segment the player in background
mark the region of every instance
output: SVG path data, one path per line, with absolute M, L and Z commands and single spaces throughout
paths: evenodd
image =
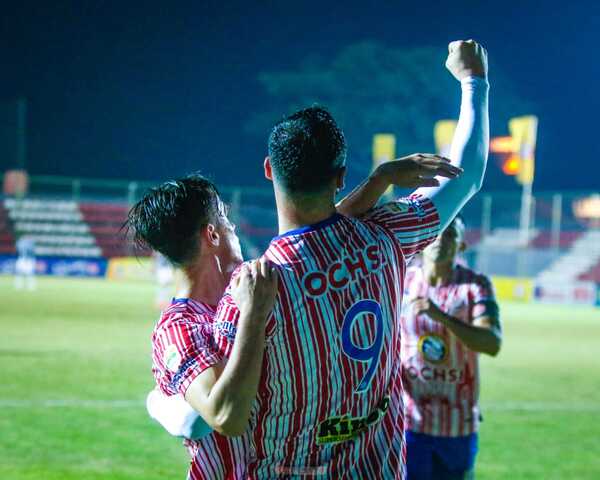
M 35 270 L 36 268 L 35 243 L 33 239 L 26 236 L 20 236 L 16 242 L 17 258 L 15 265 L 15 288 L 18 290 L 25 288 L 31 291 L 35 290 L 36 286 Z
M 407 480 L 460 480 L 473 478 L 473 470 L 477 448 L 477 433 L 480 419 L 479 400 L 479 352 L 494 356 L 499 352 L 501 344 L 501 330 L 498 307 L 490 280 L 485 276 L 457 263 L 458 256 L 465 248 L 465 224 L 462 216 L 457 216 L 439 238 L 423 252 L 422 268 L 409 268 L 406 275 L 402 321 L 402 367 L 406 418 L 407 466 Z
M 269 137 L 269 155 L 264 161 L 265 176 L 273 181 L 280 235 L 273 239 L 264 257 L 277 266 L 280 275 L 279 290 L 273 312 L 266 321 L 267 344 L 257 403 L 247 430 L 252 439 L 247 472 L 251 478 L 278 478 L 304 475 L 372 479 L 404 477 L 404 431 L 400 361 L 400 312 L 406 261 L 436 239 L 439 228 L 448 226 L 464 203 L 480 188 L 485 170 L 489 142 L 487 100 L 488 96 L 486 51 L 473 41 L 450 43 L 447 67 L 462 84 L 461 112 L 451 151 L 452 164 L 464 167 L 464 174 L 449 184 L 444 178 L 440 187 L 418 188 L 413 196 L 372 209 L 360 221 L 337 214 L 334 199 L 336 190 L 343 187 L 345 171 L 345 138 L 328 111 L 315 107 L 302 110 L 276 124 Z M 218 307 L 215 324 L 217 342 L 226 358 L 232 352 L 240 312 L 227 291 Z M 185 399 L 195 408 L 189 389 Z

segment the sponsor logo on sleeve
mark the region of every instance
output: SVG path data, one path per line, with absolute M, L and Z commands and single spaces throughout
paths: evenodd
M 421 200 L 418 198 L 409 198 L 408 201 L 412 209 L 414 209 L 415 213 L 416 213 L 417 217 L 422 218 L 426 215 L 424 208 L 423 208 Z
M 181 355 L 177 348 L 175 344 L 170 344 L 165 350 L 163 356 L 163 362 L 166 368 L 171 372 L 176 373 L 179 369 L 182 359 Z
M 221 321 L 216 323 L 215 328 L 221 336 L 226 338 L 229 343 L 233 343 L 237 332 L 237 328 L 232 322 L 228 321 Z

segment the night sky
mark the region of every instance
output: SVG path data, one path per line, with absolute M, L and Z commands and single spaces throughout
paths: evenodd
M 513 1 L 393 2 L 301 2 L 201 1 L 170 5 L 166 2 L 112 2 L 83 0 L 76 2 L 42 2 L 3 6 L 2 25 L 0 99 L 7 101 L 21 95 L 28 100 L 28 168 L 30 173 L 149 180 L 160 180 L 197 169 L 210 174 L 220 184 L 262 185 L 261 165 L 266 149 L 266 132 L 263 140 L 242 132 L 250 113 L 262 109 L 268 100 L 257 79 L 259 72 L 292 68 L 312 52 L 331 59 L 343 46 L 363 40 L 375 40 L 391 46 L 447 45 L 450 40 L 473 37 L 488 48 L 492 83 L 494 67 L 502 70 L 515 84 L 519 95 L 531 102 L 539 119 L 536 190 L 596 188 L 600 187 L 600 144 L 596 126 L 600 104 L 600 3 L 592 2 Z M 506 125 L 492 125 L 492 134 L 506 134 Z M 10 167 L 4 159 L 0 170 Z M 439 75 L 447 75 L 441 65 Z

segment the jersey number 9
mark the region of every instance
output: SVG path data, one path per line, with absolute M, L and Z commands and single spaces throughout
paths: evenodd
M 376 371 L 383 344 L 383 319 L 381 307 L 375 300 L 361 300 L 354 304 L 347 312 L 344 318 L 341 335 L 343 352 L 351 359 L 363 362 L 369 362 L 368 368 L 356 389 L 356 393 L 364 392 L 368 388 L 373 377 Z M 373 343 L 365 347 L 354 343 L 352 337 L 352 331 L 354 324 L 359 317 L 368 314 L 375 315 L 376 325 L 375 337 Z

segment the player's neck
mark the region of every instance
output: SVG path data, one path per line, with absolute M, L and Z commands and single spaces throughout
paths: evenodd
M 454 261 L 448 262 L 424 262 L 424 273 L 429 285 L 436 286 L 443 284 L 447 284 L 452 277 L 454 269 Z
M 232 272 L 235 268 L 235 265 L 223 265 L 215 255 L 208 258 L 203 257 L 196 265 L 186 268 L 185 271 L 189 284 L 189 289 L 187 293 L 188 298 L 206 303 L 210 305 L 217 305 L 223 294 L 229 282 Z
M 276 189 L 275 196 L 277 208 L 279 233 L 280 235 L 289 231 L 297 229 L 308 225 L 312 225 L 320 222 L 332 216 L 336 211 L 333 195 L 326 195 L 300 200 L 292 198 Z

